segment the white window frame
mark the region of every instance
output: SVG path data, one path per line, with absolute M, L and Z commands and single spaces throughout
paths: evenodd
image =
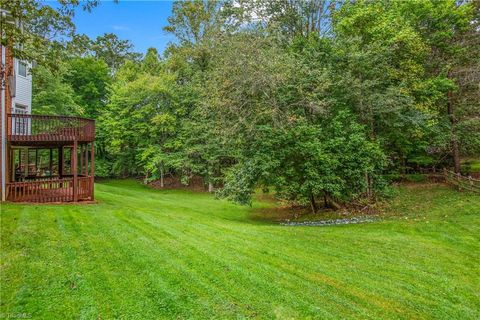
M 12 119 L 12 132 L 16 135 L 28 135 L 30 131 L 30 119 L 21 117 L 17 117 L 13 116 Z M 13 108 L 13 114 L 20 114 L 24 115 L 28 114 L 28 106 L 16 103 L 15 104 Z
M 24 62 L 20 61 L 18 61 L 17 74 L 22 77 L 25 78 L 27 78 L 28 74 L 28 64 Z M 25 66 L 25 75 L 23 75 L 20 71 L 20 67 L 21 65 Z

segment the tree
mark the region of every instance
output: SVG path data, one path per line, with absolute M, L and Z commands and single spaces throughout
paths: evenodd
M 34 113 L 52 115 L 80 115 L 84 113 L 82 108 L 75 102 L 75 93 L 71 86 L 63 80 L 63 71 L 60 71 L 54 73 L 49 69 L 43 66 L 39 66 L 34 69 L 33 82 L 33 94 L 32 109 Z
M 452 95 L 458 86 L 452 76 L 452 71 L 464 64 L 467 57 L 467 52 L 476 52 L 463 43 L 468 30 L 474 29 L 471 2 L 443 1 L 423 1 L 419 3 L 399 2 L 377 2 L 359 1 L 342 5 L 334 14 L 333 25 L 339 52 L 345 52 L 342 64 L 338 65 L 336 69 L 346 72 L 341 78 L 349 82 L 341 84 L 346 88 L 350 88 L 341 95 L 351 99 L 349 103 L 356 107 L 364 124 L 370 128 L 372 138 L 380 139 L 393 160 L 398 161 L 405 167 L 406 163 L 428 158 L 438 154 L 437 158 L 442 159 L 441 152 L 445 151 L 451 154 L 458 172 L 460 163 L 459 142 L 456 132 L 458 127 L 453 104 Z
M 228 28 L 234 28 L 239 25 L 231 18 L 236 9 L 232 5 L 231 1 L 216 1 L 190 0 L 188 1 L 176 1 L 173 3 L 172 14 L 168 19 L 169 26 L 164 27 L 164 30 L 175 35 L 180 41 L 182 45 L 190 45 L 197 44 L 206 39 Z
M 441 77 L 450 82 L 447 94 L 446 107 L 441 108 L 440 114 L 446 115 L 450 122 L 450 151 L 456 174 L 461 172 L 461 155 L 462 151 L 466 154 L 478 149 L 479 143 L 470 140 L 469 137 L 479 137 L 477 130 L 480 126 L 478 115 L 480 111 L 478 100 L 480 96 L 478 84 L 480 80 L 480 61 L 477 53 L 480 49 L 480 40 L 479 17 L 480 5 L 475 2 L 464 4 L 451 1 L 444 1 L 433 4 L 430 8 L 429 3 L 425 6 L 431 11 L 431 18 L 427 20 L 431 32 L 422 34 L 430 45 L 432 53 L 429 62 L 435 64 L 428 64 L 430 73 Z
M 133 44 L 128 40 L 120 40 L 117 35 L 110 33 L 106 33 L 102 36 L 99 36 L 93 41 L 91 49 L 94 53 L 94 57 L 104 60 L 107 65 L 114 71 L 115 71 L 128 60 L 138 60 L 141 58 L 141 54 L 133 52 Z
M 141 70 L 146 73 L 153 75 L 155 75 L 161 72 L 161 68 L 160 57 L 156 48 L 148 48 L 147 52 L 144 58 L 143 59 L 141 66 Z
M 2 29 L 0 33 L 2 36 L 1 42 L 12 50 L 15 56 L 24 60 L 31 61 L 36 61 L 42 65 L 54 68 L 59 60 L 53 60 L 51 54 L 51 43 L 64 36 L 68 37 L 74 35 L 75 27 L 72 21 L 75 8 L 81 5 L 82 9 L 90 11 L 101 2 L 97 0 L 88 0 L 80 3 L 78 0 L 66 0 L 58 1 L 58 5 L 54 8 L 43 1 L 35 0 L 18 0 L 14 1 L 2 1 L 0 8 L 6 12 L 2 14 Z
M 109 101 L 99 120 L 101 130 L 99 134 L 105 142 L 106 152 L 112 163 L 111 172 L 115 175 L 133 175 L 144 174 L 151 179 L 163 178 L 166 171 L 176 166 L 174 150 L 178 147 L 177 133 L 178 129 L 178 120 L 184 112 L 178 107 L 175 91 L 175 76 L 164 72 L 153 75 L 145 71 L 145 63 L 153 63 L 151 55 L 148 60 L 144 60 L 139 66 L 132 62 L 123 65 L 118 72 L 110 90 Z M 156 64 L 161 64 L 157 59 Z
M 75 93 L 75 98 L 76 102 L 84 111 L 84 116 L 95 119 L 97 118 L 106 103 L 107 87 L 110 82 L 110 71 L 104 60 L 98 60 L 92 57 L 88 57 L 84 58 L 74 58 L 68 61 L 67 69 L 68 69 L 64 76 L 65 81 L 72 87 Z
M 284 1 L 268 0 L 242 0 L 238 2 L 242 9 L 242 16 L 248 23 L 259 24 L 265 26 L 271 30 L 277 31 L 279 35 L 289 41 L 298 36 L 307 37 L 312 34 L 319 35 L 323 37 L 329 34 L 331 25 L 331 15 L 337 5 L 337 1 L 317 0 L 288 0 Z
M 254 188 L 260 185 L 273 187 L 282 198 L 301 203 L 310 202 L 313 212 L 318 210 L 316 199 L 322 195 L 332 204 L 339 200 L 350 201 L 361 194 L 377 189 L 377 177 L 385 161 L 378 144 L 368 141 L 364 129 L 347 110 L 342 100 L 330 96 L 336 93 L 330 78 L 334 76 L 328 67 L 331 44 L 314 35 L 303 44 L 295 43 L 295 50 L 286 50 L 273 38 L 248 31 L 222 38 L 221 45 L 216 45 L 205 85 L 206 108 L 214 114 L 222 136 L 228 141 L 228 149 L 235 160 L 225 181 L 225 187 L 221 194 L 240 203 L 248 203 Z M 299 57 L 298 51 L 302 51 L 303 58 Z
M 347 112 L 341 112 L 336 115 L 313 124 L 301 119 L 296 120 L 286 127 L 280 128 L 266 125 L 260 127 L 257 133 L 257 138 L 253 141 L 228 177 L 222 194 L 228 198 L 241 203 L 249 203 L 254 189 L 258 185 L 275 188 L 278 196 L 300 204 L 309 203 L 314 214 L 319 210 L 317 199 L 322 196 L 327 206 L 338 206 L 338 201 L 349 202 L 364 194 L 368 194 L 372 187 L 369 180 L 365 178 L 366 174 L 371 179 L 377 177 L 385 163 L 385 158 L 378 145 L 369 141 L 362 126 L 358 125 L 353 117 Z
M 92 50 L 93 42 L 87 35 L 83 34 L 75 34 L 71 37 L 70 41 L 66 42 L 65 46 L 65 50 L 68 56 L 72 58 L 79 57 L 83 57 L 92 56 Z

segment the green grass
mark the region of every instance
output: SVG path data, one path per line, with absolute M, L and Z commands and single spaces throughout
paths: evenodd
M 462 161 L 462 170 L 468 173 L 475 173 L 480 172 L 480 159 L 470 158 L 471 159 L 466 159 Z
M 331 318 L 480 319 L 480 197 L 456 192 L 442 186 L 403 187 L 389 208 L 393 217 L 377 223 L 324 227 L 285 227 L 258 219 L 258 208 L 272 206 L 269 202 L 255 203 L 254 208 L 242 207 L 214 199 L 211 195 L 184 191 L 159 191 L 147 189 L 133 181 L 112 181 L 95 185 L 99 205 L 1 205 L 1 316 L 23 315 L 44 319 L 89 319 L 278 318 L 282 319 Z

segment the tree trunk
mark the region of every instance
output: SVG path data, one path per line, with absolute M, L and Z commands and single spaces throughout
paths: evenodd
M 161 165 L 160 172 L 160 184 L 161 188 L 164 188 L 164 172 L 163 165 Z
M 144 185 L 147 185 L 148 184 L 148 180 L 149 174 L 147 170 L 144 180 Z
M 369 177 L 368 172 L 365 172 L 365 179 L 366 189 L 366 193 L 367 197 L 370 197 L 371 193 L 370 186 L 370 181 Z
M 330 207 L 334 209 L 338 210 L 342 208 L 342 206 L 335 201 L 328 193 L 325 194 L 329 207 Z
M 315 214 L 317 213 L 318 209 L 315 199 L 315 198 L 312 192 L 310 192 L 310 201 L 312 213 Z
M 460 173 L 461 171 L 460 156 L 458 142 L 456 135 L 452 131 L 452 154 L 454 162 L 454 172 L 456 173 Z
M 452 93 L 450 90 L 448 93 L 448 115 L 450 120 L 451 126 L 451 140 L 452 156 L 454 164 L 454 172 L 456 173 L 460 173 L 461 169 L 460 158 L 459 146 L 457 137 L 456 132 L 456 126 L 457 120 L 454 114 L 454 108 L 452 100 Z
M 209 181 L 208 186 L 208 192 L 211 192 L 209 193 L 213 192 L 214 187 L 213 189 L 213 183 Z

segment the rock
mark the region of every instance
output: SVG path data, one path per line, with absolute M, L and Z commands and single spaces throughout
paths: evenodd
M 365 223 L 378 221 L 380 219 L 373 217 L 354 217 L 349 219 L 347 218 L 331 220 L 306 221 L 286 221 L 279 224 L 285 226 L 316 226 L 337 225 L 354 224 L 361 223 Z

